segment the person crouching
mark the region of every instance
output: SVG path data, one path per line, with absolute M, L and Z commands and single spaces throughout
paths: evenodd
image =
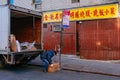
M 40 53 L 40 59 L 43 61 L 44 65 L 43 70 L 44 72 L 48 72 L 48 67 L 51 63 L 52 65 L 52 57 L 56 55 L 58 53 L 54 50 L 46 50 L 48 51 L 44 51 L 41 55 Z

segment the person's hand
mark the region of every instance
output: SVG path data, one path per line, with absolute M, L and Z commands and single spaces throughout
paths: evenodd
M 52 63 L 53 62 L 48 63 L 51 65 Z

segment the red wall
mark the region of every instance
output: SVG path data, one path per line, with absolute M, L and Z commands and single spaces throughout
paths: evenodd
M 65 54 L 74 54 L 75 56 L 76 52 L 76 22 L 71 22 L 70 24 L 70 28 L 64 29 L 63 34 L 63 38 L 62 41 L 63 39 L 62 46 L 62 52 Z
M 43 48 L 46 50 L 55 49 L 55 46 L 58 45 L 59 45 L 60 35 L 60 33 L 58 32 L 53 32 L 51 28 L 51 24 L 47 24 L 43 26 L 43 44 L 44 42 Z
M 65 54 L 74 54 L 75 56 L 76 50 L 76 45 L 75 47 L 76 37 L 76 23 L 74 22 L 70 22 L 70 28 L 64 29 L 63 32 L 62 36 L 63 34 L 62 39 L 62 53 Z M 48 50 L 51 49 L 55 49 L 55 46 L 60 45 L 60 32 L 55 32 L 51 30 L 51 24 L 48 24 L 44 25 L 43 31 L 43 35 L 44 47 L 43 45 L 44 49 Z
M 26 17 L 24 18 L 17 18 L 19 19 L 15 18 L 12 18 L 11 23 L 11 33 L 14 34 L 15 34 L 17 40 L 19 40 L 21 42 L 33 42 L 35 40 L 37 44 L 40 44 L 41 42 L 41 19 L 39 18 L 35 18 L 34 24 L 33 21 L 33 17 Z
M 80 58 L 85 59 L 89 59 L 106 60 L 115 60 L 120 59 L 120 24 L 119 26 L 120 19 L 104 19 L 102 20 L 95 20 L 83 21 L 82 23 L 70 22 L 70 28 L 64 29 L 63 33 L 62 42 L 62 53 L 65 54 L 71 54 L 75 55 L 77 51 L 78 53 L 79 51 Z M 48 24 L 43 29 L 43 38 L 44 44 L 43 48 L 48 50 L 50 49 L 54 49 L 56 45 L 60 45 L 60 32 L 55 32 L 51 31 L 51 27 L 50 27 L 52 23 Z

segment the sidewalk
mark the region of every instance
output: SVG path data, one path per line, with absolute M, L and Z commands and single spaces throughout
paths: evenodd
M 109 75 L 120 76 L 120 64 L 115 62 L 114 64 L 114 61 L 105 61 L 91 60 L 80 59 L 80 58 L 76 56 L 77 57 L 68 55 L 63 55 L 61 61 L 63 62 L 61 62 L 63 70 L 64 69 L 71 70 L 80 71 L 87 72 L 96 73 Z
M 61 55 L 61 69 L 69 70 L 78 71 L 88 72 L 92 73 L 103 74 L 109 75 L 118 76 L 120 77 L 120 60 L 118 61 L 105 61 L 91 60 L 80 59 L 79 56 L 71 55 Z M 30 63 L 31 64 L 38 65 L 42 65 L 42 63 L 40 59 L 38 58 L 40 57 L 37 58 Z M 58 61 L 59 59 L 59 54 L 57 57 L 53 58 L 53 61 Z

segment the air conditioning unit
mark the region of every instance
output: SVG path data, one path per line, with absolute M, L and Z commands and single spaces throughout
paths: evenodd
M 61 31 L 61 24 L 53 24 L 52 29 L 52 31 Z

